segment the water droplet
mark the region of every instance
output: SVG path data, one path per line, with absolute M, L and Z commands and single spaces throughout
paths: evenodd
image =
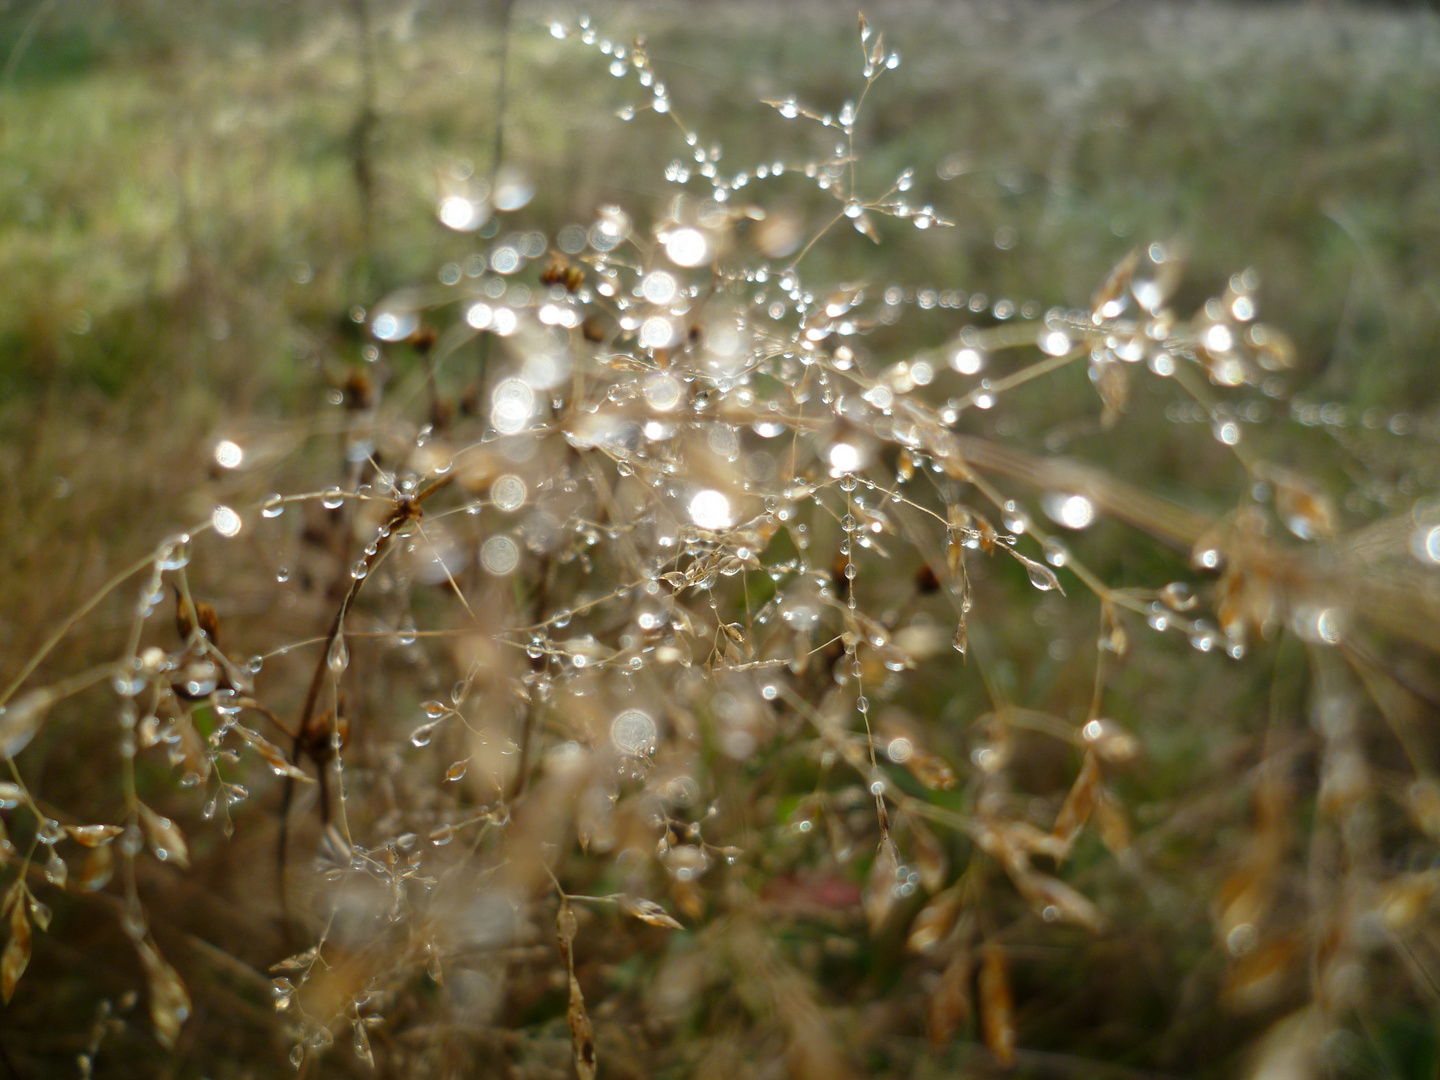
M 1050 492 L 1041 497 L 1042 508 L 1049 517 L 1057 523 L 1072 530 L 1080 530 L 1086 528 L 1094 522 L 1096 514 L 1095 505 L 1083 495 L 1070 495 Z
M 1048 355 L 1056 357 L 1066 354 L 1071 349 L 1072 344 L 1068 335 L 1062 331 L 1056 330 L 1046 330 L 1041 332 L 1038 341 L 1039 348 Z
M 343 633 L 338 633 L 330 645 L 326 660 L 327 665 L 333 674 L 338 677 L 343 674 L 349 664 L 350 657 L 348 648 Z
M 344 503 L 344 496 L 341 490 L 337 487 L 332 487 L 324 492 L 321 499 L 322 506 L 328 509 L 337 509 Z
M 492 483 L 490 491 L 491 499 L 497 509 L 506 512 L 513 512 L 523 505 L 527 496 L 527 487 L 523 479 L 513 474 L 506 474 L 499 477 Z
M 644 756 L 652 751 L 657 734 L 657 728 L 653 719 L 645 713 L 637 709 L 631 709 L 621 712 L 611 724 L 611 737 L 615 747 L 624 754 L 635 756 Z
M 1219 550 L 1212 548 L 1203 548 L 1195 551 L 1192 557 L 1192 563 L 1198 567 L 1212 570 L 1220 567 L 1222 560 L 1222 556 Z
M 698 527 L 709 530 L 718 530 L 728 528 L 734 523 L 730 502 L 724 493 L 714 489 L 702 489 L 693 496 L 688 505 L 689 516 Z
M 217 465 L 225 469 L 236 469 L 243 463 L 244 451 L 237 443 L 228 439 L 222 439 L 217 444 L 214 451 L 214 457 Z
M 480 561 L 483 568 L 492 575 L 503 576 L 512 572 L 518 564 L 520 552 L 515 540 L 503 535 L 489 537 L 482 546 L 480 553 Z
M 431 843 L 437 846 L 442 846 L 449 843 L 455 837 L 458 827 L 452 824 L 447 824 L 432 830 L 428 837 Z
M 1172 582 L 1161 589 L 1159 595 L 1161 601 L 1172 610 L 1179 612 L 1189 611 L 1197 605 L 1198 599 L 1188 585 L 1182 582 Z
M 1002 508 L 1001 518 L 1004 528 L 1008 531 L 1017 535 L 1025 534 L 1029 526 L 1028 516 L 1021 510 L 1015 502 L 1011 500 L 1006 502 Z
M 669 259 L 679 267 L 693 267 L 702 265 L 710 259 L 712 253 L 710 244 L 704 233 L 695 228 L 685 227 L 666 231 L 660 238 Z
M 180 534 L 164 541 L 157 551 L 155 562 L 157 569 L 164 571 L 173 571 L 185 567 L 189 562 L 189 534 Z
M 660 305 L 667 305 L 674 299 L 679 286 L 675 276 L 664 270 L 655 270 L 645 275 L 639 285 L 639 292 L 644 299 L 653 304 Z
M 1305 604 L 1297 607 L 1292 617 L 1292 625 L 1295 631 L 1303 640 L 1319 644 L 1336 645 L 1342 640 L 1342 614 L 1336 608 L 1326 606 Z
M 422 748 L 429 745 L 440 722 L 436 720 L 422 725 L 413 730 L 410 737 L 411 744 L 418 748 Z
M 1057 585 L 1054 575 L 1043 566 L 1038 564 L 1032 564 L 1027 566 L 1028 573 L 1031 584 L 1038 590 L 1047 591 L 1054 589 Z
M 1440 525 L 1422 525 L 1412 533 L 1410 542 L 1411 550 L 1415 557 L 1423 563 L 1432 564 L 1440 564 Z
M 662 372 L 651 375 L 644 384 L 643 393 L 648 404 L 657 411 L 664 412 L 674 409 L 680 402 L 683 392 L 683 385 L 675 376 Z
M 495 388 L 492 395 L 491 422 L 501 434 L 516 434 L 523 430 L 529 422 L 535 403 L 534 391 L 529 384 L 518 378 L 503 379 Z

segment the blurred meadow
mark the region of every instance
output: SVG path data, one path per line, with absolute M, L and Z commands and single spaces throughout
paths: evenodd
M 361 524 L 325 532 L 331 482 L 357 493 L 364 451 L 335 470 L 368 388 L 355 372 L 389 371 L 389 432 L 375 438 L 422 449 L 477 414 L 499 334 L 484 334 L 446 368 L 379 329 L 386 298 L 404 297 L 417 311 L 481 277 L 468 267 L 480 248 L 543 229 L 538 270 L 565 225 L 589 228 L 608 205 L 647 235 L 672 212 L 691 128 L 751 182 L 730 193 L 817 239 L 805 283 L 855 283 L 866 293 L 868 331 L 856 338 L 878 372 L 899 360 L 947 355 L 944 380 L 976 374 L 954 357 L 967 325 L 992 340 L 1059 311 L 1091 315 L 1093 294 L 1131 250 L 1184 252 L 1184 277 L 1166 301 L 1187 318 L 1214 297 L 1253 297 L 1293 346 L 1293 363 L 1242 383 L 1135 368 L 1127 401 L 1079 365 L 1020 380 L 993 407 L 963 412 L 963 452 L 1039 524 L 1070 528 L 1045 496 L 1087 491 L 1096 521 L 1064 533 L 1076 560 L 1116 594 L 1102 601 L 1066 570 L 1063 596 L 963 514 L 953 471 L 928 503 L 940 524 L 929 542 L 893 543 L 893 562 L 850 548 L 848 468 L 821 455 L 817 483 L 834 501 L 814 525 L 814 567 L 805 547 L 776 539 L 767 557 L 834 579 L 823 594 L 836 621 L 856 600 L 898 638 L 944 622 L 944 648 L 907 663 L 900 679 L 849 700 L 846 730 L 872 754 L 871 719 L 890 724 L 888 778 L 812 714 L 835 687 L 791 657 L 792 684 L 763 686 L 752 754 L 712 733 L 710 711 L 741 694 L 703 654 L 656 678 L 698 730 L 691 832 L 615 826 L 620 854 L 666 852 L 713 827 L 718 857 L 701 888 L 548 833 L 523 808 L 567 774 L 521 739 L 519 778 L 495 801 L 395 763 L 426 744 L 407 734 L 454 681 L 485 687 L 503 649 L 435 638 L 453 630 L 454 596 L 415 583 L 377 584 L 358 610 L 393 640 L 351 643 L 352 659 L 329 664 L 357 712 L 345 775 L 392 860 L 441 849 L 471 804 L 492 813 L 471 852 L 505 829 L 554 854 L 516 907 L 525 930 L 491 958 L 474 942 L 450 951 L 415 899 L 414 923 L 381 972 L 327 893 L 344 859 L 331 859 L 311 794 L 290 798 L 258 761 L 211 758 L 199 787 L 176 782 L 189 763 L 117 753 L 116 694 L 81 693 L 13 748 L 2 738 L 0 892 L 11 939 L 30 891 L 51 912 L 0 1020 L 0 1076 L 586 1076 L 572 986 L 583 986 L 601 1076 L 1429 1077 L 1440 1075 L 1440 15 L 1399 5 L 984 1 L 880 3 L 864 10 L 901 59 L 867 93 L 854 124 L 855 173 L 868 191 L 913 168 L 912 204 L 951 222 L 872 214 L 821 233 L 837 202 L 794 168 L 761 184 L 756 163 L 829 158 L 835 132 L 766 103 L 792 98 L 836 114 L 864 86 L 853 6 L 819 3 L 463 4 L 457 0 L 13 2 L 0 6 L 0 674 L 16 724 L 18 689 L 64 682 L 133 651 L 134 588 L 101 594 L 191 523 L 214 522 L 153 620 L 173 648 L 170 611 L 202 597 L 224 629 L 209 636 L 232 659 L 264 655 L 255 693 L 299 710 L 309 668 L 362 551 Z M 82 884 L 91 847 L 72 833 L 68 848 L 44 840 L 34 810 L 135 828 L 137 799 L 174 819 L 189 840 L 170 860 L 147 822 L 126 876 Z M 529 581 L 472 591 L 480 619 L 556 622 L 536 592 L 593 600 L 561 555 L 527 549 Z M 679 123 L 646 107 L 629 68 L 549 26 L 583 16 L 608 40 L 643 45 Z M 448 193 L 482 177 L 520 192 L 515 210 L 458 231 L 436 219 Z M 1231 566 L 1241 566 L 1248 528 L 1274 575 L 1276 602 L 1203 560 L 1207 528 Z M 267 533 L 260 512 L 223 540 L 215 507 L 308 493 Z M 749 607 L 775 604 L 792 579 L 756 573 L 727 624 L 758 638 Z M 889 843 L 888 813 L 922 879 L 875 899 Z M 950 649 L 956 611 L 934 606 L 931 591 L 976 598 L 967 652 Z M 205 811 L 212 766 L 246 782 L 230 814 Z M 282 796 L 297 881 L 288 903 L 274 884 Z M 683 928 L 609 900 L 646 883 Z M 905 448 L 878 451 L 867 484 L 899 483 Z M 182 701 L 175 723 L 192 724 L 197 744 L 225 729 Z M 587 743 L 562 715 L 545 730 L 548 750 Z M 912 741 L 952 776 L 927 784 L 911 761 Z M 1175 634 L 1194 590 L 1212 622 Z M 1000 381 L 1025 369 L 996 348 L 986 371 Z M 185 1004 L 156 1008 L 177 971 Z M 216 447 L 234 444 L 245 466 L 231 469 Z M 58 881 L 41 848 L 72 863 Z M 1014 507 L 986 509 L 1011 534 Z

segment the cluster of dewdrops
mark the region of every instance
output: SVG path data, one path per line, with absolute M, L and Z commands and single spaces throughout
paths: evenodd
M 413 340 L 441 305 L 454 312 L 439 375 L 461 375 L 467 339 L 492 342 L 474 410 L 450 429 L 353 434 L 345 457 L 356 466 L 381 450 L 390 467 L 362 491 L 326 490 L 324 507 L 358 496 L 400 497 L 451 476 L 468 534 L 427 509 L 426 533 L 401 539 L 413 585 L 445 588 L 474 577 L 528 584 L 560 567 L 566 587 L 487 633 L 525 656 L 516 702 L 557 703 L 567 695 L 607 701 L 606 747 L 624 778 L 645 784 L 661 831 L 705 800 L 689 766 L 677 766 L 666 698 L 700 680 L 722 754 L 743 761 L 762 745 L 770 711 L 838 690 L 858 727 L 867 726 L 915 665 L 964 645 L 969 580 L 941 567 L 941 597 L 924 604 L 873 589 L 918 518 L 948 547 L 1018 559 L 1039 591 L 1060 587 L 1054 571 L 1075 564 L 1062 533 L 1089 529 L 1101 512 L 1085 493 L 1047 490 L 1035 502 L 1062 535 L 1048 533 L 1015 498 L 993 500 L 999 531 L 981 520 L 954 435 L 994 408 L 1018 369 L 998 354 L 1021 348 L 1038 368 L 1072 359 L 1086 366 L 1104 407 L 1123 401 L 1123 383 L 1142 368 L 1164 379 L 1193 367 L 1216 389 L 1260 391 L 1244 401 L 1177 404 L 1173 420 L 1207 422 L 1219 443 L 1234 447 L 1283 395 L 1288 341 L 1256 320 L 1254 275 L 1242 273 L 1190 320 L 1169 308 L 1181 260 L 1161 243 L 1138 250 L 1088 309 L 1053 308 L 951 288 L 810 284 L 798 263 L 817 227 L 738 198 L 753 181 L 800 175 L 838 198 L 838 218 L 865 233 L 871 212 L 907 218 L 920 229 L 944 222 L 933 210 L 904 202 L 914 174 L 906 169 L 882 196 L 860 199 L 852 172 L 854 107 L 817 115 L 787 98 L 776 109 L 844 135 L 830 160 L 721 174 L 721 151 L 680 125 L 694 162 L 672 161 L 665 175 L 682 187 L 698 176 L 709 184 L 676 196 L 649 228 L 616 205 L 550 233 L 513 224 L 535 189 L 517 172 L 481 180 L 463 163 L 444 175 L 436 212 L 443 226 L 485 242 L 439 271 L 444 305 L 422 291 L 399 293 L 351 316 L 369 327 L 368 364 Z M 1133 611 L 1156 631 L 1182 632 L 1197 650 L 1244 655 L 1244 635 L 1198 616 L 1193 590 L 1177 582 L 1140 600 Z M 907 307 L 983 318 L 990 326 L 962 325 L 942 347 L 881 361 L 863 347 L 867 328 L 896 321 Z M 443 699 L 427 700 L 408 740 L 415 749 L 442 746 L 441 730 L 473 722 L 473 670 Z M 604 40 L 583 20 L 576 35 L 609 57 L 614 74 L 636 73 L 656 113 L 675 113 L 642 48 Z M 679 826 L 684 843 L 662 838 L 659 859 L 674 881 L 694 882 L 713 861 L 696 820 Z M 446 847 L 460 830 L 509 820 L 503 809 L 440 813 L 427 835 L 432 847 Z M 418 856 L 410 844 L 384 865 L 397 897 Z M 876 799 L 887 795 L 886 762 L 851 761 Z M 210 525 L 223 537 L 240 532 L 242 514 L 219 506 Z M 215 448 L 220 468 L 241 468 L 245 451 L 228 438 Z M 543 751 L 553 763 L 582 752 L 563 731 Z M 409 614 L 394 628 L 397 645 L 416 649 L 420 628 Z M 1440 562 L 1440 528 L 1431 522 L 1416 554 Z M 451 791 L 475 771 L 463 757 L 442 771 Z M 1196 551 L 1200 572 L 1219 569 L 1220 551 Z M 294 497 L 270 496 L 261 517 L 275 518 Z M 895 65 L 888 53 L 867 61 L 866 79 Z M 355 564 L 356 581 L 368 574 L 378 537 Z M 914 890 L 914 870 L 899 866 L 895 890 Z M 1318 613 L 1312 639 L 1330 641 L 1326 611 Z M 370 874 L 382 862 L 360 850 L 356 866 Z M 513 739 L 494 737 L 501 754 L 519 755 Z M 1297 421 L 1309 423 L 1310 407 L 1292 404 Z
M 947 538 L 975 550 L 982 534 L 956 518 L 957 456 L 949 437 L 970 410 L 992 410 L 999 397 L 992 353 L 1020 342 L 1055 360 L 1080 352 L 1100 393 L 1137 365 L 1163 377 L 1193 363 L 1219 388 L 1252 387 L 1273 399 L 1288 360 L 1284 338 L 1256 321 L 1254 275 L 1239 274 L 1191 320 L 1181 320 L 1167 307 L 1179 259 L 1160 243 L 1139 251 L 1122 284 L 1089 309 L 1067 310 L 955 290 L 904 286 L 812 288 L 788 256 L 800 251 L 805 230 L 712 189 L 705 197 L 677 196 L 650 230 L 615 205 L 553 233 L 506 226 L 534 191 L 519 173 L 481 182 L 464 166 L 452 169 L 436 208 L 442 225 L 488 243 L 438 274 L 460 314 L 450 344 L 485 334 L 507 345 L 488 364 L 478 438 L 467 444 L 424 428 L 398 457 L 407 463 L 372 486 L 370 494 L 405 493 L 453 469 L 484 529 L 472 550 L 427 540 L 434 557 L 414 574 L 421 585 L 456 580 L 470 559 L 490 578 L 523 577 L 545 559 L 582 568 L 584 584 L 527 625 L 501 633 L 535 662 L 521 681 L 542 702 L 558 684 L 667 667 L 747 674 L 761 700 L 774 701 L 828 641 L 839 641 L 850 660 L 830 668 L 836 684 L 860 683 L 866 656 L 884 657 L 881 685 L 856 689 L 858 713 L 899 684 L 894 675 L 932 655 L 939 615 L 863 616 L 854 583 L 888 555 L 901 505 L 930 511 Z M 994 328 L 961 327 L 945 347 L 878 367 L 859 344 L 866 326 L 891 322 L 906 306 L 990 316 Z M 1021 553 L 1029 535 L 1045 564 L 1062 569 L 1073 559 L 1064 540 L 1037 530 L 1024 508 L 1008 498 L 998 507 L 1000 548 L 1024 562 L 1037 589 L 1056 588 L 1055 576 Z M 400 293 L 352 316 L 370 327 L 366 361 L 413 338 L 434 301 Z M 1196 649 L 1244 655 L 1244 641 L 1162 597 L 1142 611 L 1152 629 L 1184 631 Z M 1237 445 L 1243 424 L 1266 419 L 1264 399 L 1238 405 L 1174 405 L 1174 420 L 1205 420 L 1222 444 Z M 618 710 L 610 741 L 626 758 L 645 759 L 664 728 L 651 707 Z M 1065 530 L 1084 530 L 1097 519 L 1097 508 L 1085 495 L 1054 490 L 1037 499 L 1046 517 Z M 580 35 L 666 100 L 640 49 L 626 51 L 582 24 Z M 756 747 L 751 713 L 740 707 L 721 744 L 742 758 Z M 602 508 L 584 469 L 556 465 L 579 455 L 608 473 L 613 499 Z M 242 514 L 221 505 L 210 523 L 222 537 L 240 532 Z M 219 467 L 240 468 L 245 451 L 229 438 L 215 447 Z M 422 747 L 450 713 L 427 714 L 413 741 Z M 376 450 L 374 438 L 358 437 L 346 455 L 358 463 Z M 279 515 L 287 500 L 272 495 L 260 508 L 265 519 Z M 338 507 L 348 494 L 337 487 L 324 493 L 323 506 Z M 853 110 L 844 110 L 823 126 L 853 127 Z M 1197 554 L 1199 570 L 1217 569 L 1220 555 Z M 752 574 L 769 580 L 753 602 Z M 959 377 L 963 393 L 938 394 Z M 1033 327 L 1016 338 L 1012 320 Z M 413 644 L 413 624 L 396 631 Z
M 752 673 L 762 699 L 775 700 L 785 669 L 804 671 L 806 656 L 834 637 L 853 660 L 833 667 L 836 682 L 857 680 L 866 652 L 886 655 L 892 672 L 924 659 L 935 635 L 857 613 L 855 581 L 887 548 L 901 503 L 935 510 L 946 534 L 974 550 L 980 533 L 953 524 L 956 455 L 946 438 L 968 411 L 993 409 L 1000 394 L 991 378 L 993 332 L 964 326 L 944 348 L 876 368 L 857 343 L 866 326 L 895 321 L 903 306 L 988 315 L 1002 331 L 1014 319 L 1035 325 L 1025 342 L 1048 358 L 1086 349 L 1092 378 L 1100 389 L 1137 362 L 1166 377 L 1182 362 L 1198 363 L 1218 386 L 1262 385 L 1284 364 L 1283 347 L 1254 318 L 1254 279 L 1241 275 L 1195 319 L 1182 323 L 1166 307 L 1177 260 L 1159 244 L 1143 251 L 1123 288 L 1091 310 L 1066 311 L 951 289 L 902 287 L 813 289 L 786 258 L 801 249 L 805 229 L 731 197 L 751 181 L 797 173 L 845 187 L 851 149 L 841 143 L 833 161 L 788 168 L 779 163 L 726 177 L 718 172 L 719 147 L 696 153 L 698 172 L 713 184 L 704 197 L 677 196 L 654 228 L 642 229 L 617 205 L 553 233 L 506 226 L 535 190 L 521 174 L 504 173 L 484 182 L 462 163 L 445 176 L 436 214 L 445 227 L 489 242 L 438 274 L 461 315 L 454 332 L 508 342 L 487 368 L 479 441 L 465 446 L 423 429 L 408 448 L 408 463 L 373 486 L 374 493 L 413 491 L 424 480 L 454 469 L 486 531 L 469 557 L 490 577 L 522 576 L 544 559 L 580 566 L 588 577 L 578 593 L 509 634 L 536 664 L 523 680 L 541 700 L 561 681 L 670 665 Z M 400 293 L 352 316 L 370 327 L 367 362 L 415 335 L 434 299 Z M 608 56 L 617 75 L 635 72 L 661 114 L 673 111 L 640 44 L 629 48 L 601 38 L 584 19 L 576 35 Z M 1017 555 L 1029 531 L 1046 563 L 1060 569 L 1072 558 L 1064 542 L 1033 529 L 1024 510 L 1008 499 L 999 510 L 1002 546 Z M 1157 601 L 1146 616 L 1154 629 L 1184 629 L 1198 649 L 1243 653 L 1243 645 Z M 1062 529 L 1087 529 L 1098 513 L 1085 495 L 1047 491 L 1038 505 Z M 589 457 L 613 472 L 615 505 L 601 508 L 581 469 L 555 468 L 569 453 Z M 626 756 L 654 745 L 660 726 L 652 717 L 640 738 L 642 709 L 627 709 L 611 738 Z M 844 217 L 858 221 L 872 208 L 932 225 L 939 216 L 885 197 L 864 203 L 842 190 Z M 458 577 L 466 557 L 462 548 L 435 545 L 435 556 L 415 577 L 430 585 Z M 1235 445 L 1252 406 L 1201 409 L 1220 442 Z M 850 134 L 857 118 L 852 104 L 833 116 L 811 113 L 787 98 L 777 109 Z M 222 505 L 210 523 L 222 537 L 239 533 L 242 515 Z M 239 468 L 244 450 L 228 438 L 216 446 L 221 468 Z M 755 573 L 770 579 L 762 602 L 751 603 L 745 581 Z M 357 437 L 348 456 L 359 463 L 375 450 L 374 439 Z M 867 79 L 899 61 L 887 54 L 867 61 Z M 1054 576 L 1027 561 L 1036 588 L 1053 588 Z M 958 377 L 969 385 L 932 405 L 937 389 Z M 755 740 L 742 732 L 727 742 L 743 757 Z M 261 508 L 263 518 L 280 514 L 285 501 L 273 495 Z M 426 716 L 415 741 L 423 746 L 438 717 Z M 671 163 L 670 178 L 683 185 L 691 167 Z M 891 193 L 908 191 L 914 172 L 905 169 Z M 337 507 L 347 494 L 335 487 L 322 502 Z M 536 282 L 535 266 L 567 265 Z M 826 537 L 823 556 L 811 554 L 815 535 Z M 617 632 L 614 611 L 631 613 Z

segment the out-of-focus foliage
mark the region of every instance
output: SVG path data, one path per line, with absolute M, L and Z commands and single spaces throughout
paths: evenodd
M 0 1062 L 18 1075 L 622 1075 L 1429 1076 L 1435 1071 L 1440 542 L 1434 386 L 1419 359 L 1436 340 L 1436 79 L 1440 30 L 1424 15 L 961 5 L 930 17 L 809 11 L 792 23 L 734 6 L 687 25 L 656 9 L 541 23 L 525 8 L 476 13 L 361 1 L 304 11 L 116 5 L 66 19 L 48 5 L 4 16 L 4 299 L 6 584 L 0 774 Z

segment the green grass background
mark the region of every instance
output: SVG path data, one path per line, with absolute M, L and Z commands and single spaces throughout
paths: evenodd
M 40 633 L 159 536 L 208 511 L 207 454 L 217 436 L 245 433 L 249 445 L 286 445 L 323 413 L 324 374 L 356 359 L 361 343 L 347 312 L 464 259 L 476 241 L 441 230 L 434 217 L 437 172 L 462 159 L 488 170 L 495 142 L 501 46 L 499 10 L 459 3 L 12 2 L 0 14 L 0 414 L 0 668 L 11 672 Z M 937 3 L 881 4 L 866 13 L 905 61 L 875 87 L 861 120 L 862 174 L 879 191 L 906 165 L 917 169 L 915 201 L 932 203 L 958 226 L 924 233 L 883 220 L 884 245 L 839 234 L 816 253 L 815 277 L 958 289 L 1044 305 L 1078 305 L 1133 244 L 1178 237 L 1192 253 L 1186 296 L 1200 302 L 1247 265 L 1262 276 L 1262 315 L 1297 339 L 1301 396 L 1433 424 L 1440 383 L 1440 19 L 1427 11 L 1324 4 Z M 827 154 L 827 139 L 757 103 L 792 92 L 816 109 L 835 110 L 860 84 L 853 8 L 840 3 L 595 5 L 598 29 L 623 42 L 642 32 L 681 117 L 724 151 L 728 169 Z M 538 196 L 515 220 L 554 229 L 610 201 L 658 215 L 674 192 L 661 173 L 685 148 L 674 125 L 647 112 L 624 124 L 613 113 L 637 97 L 633 81 L 610 78 L 597 52 L 551 38 L 544 19 L 579 14 L 567 6 L 522 2 L 513 7 L 505 73 L 505 157 L 537 181 Z M 1031 1018 L 1026 1030 L 1146 1057 L 1148 1041 L 1200 1046 L 1212 1033 L 1187 1030 L 1181 999 L 1153 995 L 1173 970 L 1207 967 L 1208 926 L 1166 934 L 1147 924 L 1126 940 L 1152 975 L 1051 997 L 1086 1004 Z M 1242 477 L 1205 433 L 1152 459 L 1148 447 L 1171 441 L 1162 401 L 1116 432 L 1083 444 L 1089 457 L 1207 511 L 1228 509 Z M 1178 640 L 1156 647 L 1163 659 L 1128 671 L 1122 698 L 1157 703 L 1157 721 L 1263 697 L 1264 685 L 1214 685 Z M 1138 799 L 1230 780 L 1203 728 L 1155 722 Z M 1000 681 L 1042 699 L 1068 676 L 1045 661 L 1029 621 L 994 629 Z M 1424 1019 L 1405 1012 L 1363 1052 L 1377 1056 L 1374 1076 L 1433 1076 L 1436 1038 Z M 1336 484 L 1359 494 L 1377 476 L 1397 492 L 1435 490 L 1435 459 L 1408 449 Z M 1019 397 L 1023 422 L 1042 432 L 1086 385 L 1079 374 Z M 954 333 L 955 314 L 909 312 L 900 332 L 876 340 L 901 355 Z M 1138 564 L 1108 552 L 1099 531 L 1085 554 L 1112 580 L 1150 580 L 1179 563 Z M 825 201 L 792 178 L 757 193 L 821 221 Z M 1225 836 L 1179 841 L 1161 859 L 1175 873 Z M 1293 427 L 1278 452 L 1303 462 L 1318 435 Z M 1041 956 L 1029 976 L 1080 979 L 1082 969 Z M 1379 494 L 1349 503 L 1352 524 L 1386 508 Z M 1058 609 L 1059 637 L 1090 634 Z M 947 687 L 920 685 L 915 702 L 942 701 Z M 1251 1033 L 1240 1023 L 1217 1038 L 1236 1047 Z M 362 41 L 373 51 L 373 88 L 366 90 Z M 1179 939 L 1194 956 L 1164 955 Z

